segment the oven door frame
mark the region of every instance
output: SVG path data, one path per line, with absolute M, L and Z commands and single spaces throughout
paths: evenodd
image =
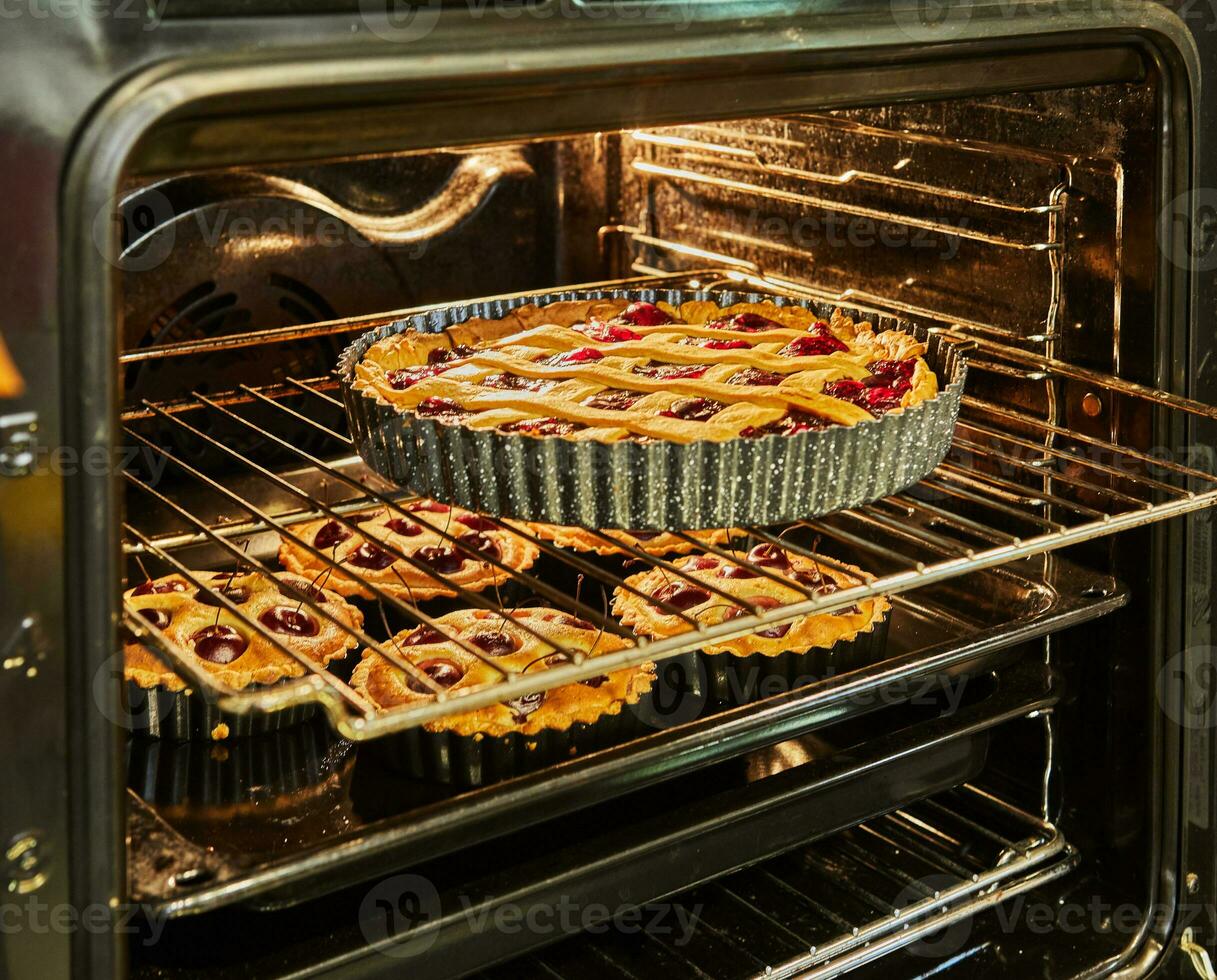
M 697 4 L 669 8 L 672 18 L 692 14 L 678 35 L 680 62 L 670 62 L 671 41 L 637 18 L 557 19 L 542 32 L 525 19 L 480 26 L 444 12 L 429 34 L 404 45 L 369 32 L 351 40 L 351 17 L 298 18 L 284 34 L 269 19 L 174 23 L 140 58 L 147 67 L 116 61 L 128 79 L 110 89 L 80 126 L 62 178 L 59 208 L 58 312 L 47 310 L 60 329 L 44 338 L 45 360 L 60 376 L 31 399 L 44 420 L 43 440 L 84 450 L 99 447 L 112 463 L 102 473 L 41 474 L 39 494 L 64 502 L 63 549 L 50 556 L 20 550 L 9 556 L 0 585 L 14 587 L 25 569 L 41 562 L 46 582 L 63 582 L 31 597 L 28 614 L 46 626 L 45 714 L 56 720 L 10 740 L 3 769 L 20 781 L 52 758 L 68 758 L 66 780 L 44 780 L 34 804 L 58 863 L 48 893 L 66 894 L 75 908 L 109 905 L 122 920 L 125 821 L 118 702 L 120 685 L 114 681 L 117 626 L 112 594 L 120 579 L 121 481 L 114 478 L 121 458 L 116 364 L 118 230 L 112 220 L 123 176 L 134 166 L 147 173 L 201 157 L 200 146 L 211 146 L 212 163 L 238 163 L 243 139 L 216 121 L 217 108 L 246 117 L 325 101 L 349 114 L 377 105 L 345 152 L 434 144 L 441 129 L 422 126 L 405 105 L 399 128 L 387 124 L 392 93 L 456 95 L 448 109 L 468 105 L 494 85 L 529 84 L 555 130 L 569 129 L 574 118 L 552 111 L 554 84 L 570 85 L 576 63 L 587 86 L 577 112 L 600 111 L 592 125 L 613 126 L 618 105 L 632 115 L 643 102 L 649 123 L 708 112 L 696 78 L 718 60 L 789 76 L 779 98 L 758 83 L 741 92 L 729 114 L 952 95 L 941 76 L 944 62 L 973 68 L 951 78 L 987 90 L 1059 86 L 1086 66 L 1061 55 L 1079 47 L 1128 46 L 1157 61 L 1164 73 L 1170 134 L 1161 151 L 1171 195 L 1189 187 L 1217 186 L 1217 155 L 1200 171 L 1197 89 L 1202 65 L 1217 76 L 1217 43 L 1198 48 L 1185 21 L 1155 2 L 1126 2 L 1104 20 L 1028 6 L 1019 16 L 977 9 L 948 36 L 894 22 L 889 4 L 871 3 L 812 15 L 752 8 L 746 21 Z M 1179 881 L 1181 760 L 1213 758 L 1212 730 L 1184 731 L 1163 721 L 1154 738 L 1166 787 L 1156 830 L 1165 881 Z M 1198 364 L 1206 354 L 1195 317 L 1199 275 L 1163 259 L 1160 316 L 1173 362 Z M 124 971 L 124 933 L 79 930 L 69 936 L 39 937 L 39 957 L 71 958 L 73 975 L 114 976 Z M 1205 597 L 1182 588 L 1186 565 L 1170 561 L 1164 595 L 1186 595 L 1187 609 L 1168 609 L 1169 629 L 1184 646 L 1209 643 Z M 1148 950 L 1175 949 L 1172 917 L 1131 940 L 1120 961 L 1128 964 Z M 1217 402 L 1217 377 L 1174 372 L 1162 386 L 1199 400 Z M 1201 515 L 1170 531 L 1162 553 L 1185 556 L 1184 545 L 1206 542 Z M 22 717 L 26 690 L 11 683 L 0 686 L 0 705 L 12 724 Z M 1208 861 L 1199 876 L 1213 888 L 1213 834 L 1208 832 L 1185 841 Z M 637 87 L 659 64 L 673 81 L 655 90 Z M 0 507 L 22 490 L 22 480 L 0 481 Z M 307 141 L 281 147 L 276 159 L 316 152 Z M 1190 678 L 1180 677 L 1163 697 L 1183 699 Z M 1217 816 L 1208 782 L 1204 800 L 1206 828 Z M 603 98 L 604 87 L 616 84 L 623 101 Z M 1217 307 L 1217 286 L 1209 285 L 1206 308 Z

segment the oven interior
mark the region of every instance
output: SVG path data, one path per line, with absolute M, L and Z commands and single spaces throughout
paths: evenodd
M 1184 516 L 1215 487 L 1195 462 L 1152 452 L 1179 445 L 1195 407 L 1155 391 L 1172 381 L 1177 328 L 1162 314 L 1155 218 L 1163 184 L 1160 78 L 1147 65 L 1135 80 L 1071 88 L 590 133 L 512 143 L 131 178 L 125 190 L 120 363 L 127 462 L 123 543 L 129 582 L 174 571 L 275 563 L 276 540 L 304 520 L 401 499 L 353 456 L 330 370 L 345 343 L 398 310 L 571 284 L 630 281 L 765 292 L 905 315 L 967 346 L 971 374 L 952 454 L 933 476 L 891 499 L 789 528 L 750 529 L 751 542 L 777 539 L 861 565 L 894 586 L 892 625 L 882 661 L 732 707 L 703 698 L 677 657 L 660 665 L 669 704 L 646 736 L 511 778 L 465 788 L 403 776 L 345 708 L 277 734 L 211 743 L 125 738 L 128 792 L 127 891 L 151 913 L 128 949 L 134 974 L 151 977 L 409 969 L 412 976 L 713 977 L 960 973 L 1075 975 L 1133 954 L 1154 921 L 1112 923 L 1109 911 L 1067 942 L 1000 908 L 1153 908 L 1176 873 L 1162 844 L 1178 788 L 1166 752 L 1154 680 L 1181 632 L 1177 601 Z M 493 609 L 534 597 L 593 618 L 627 569 L 621 560 L 589 564 L 553 548 L 504 594 L 479 596 Z M 367 603 L 366 631 L 377 641 L 412 622 L 409 609 Z M 516 910 L 537 916 L 531 927 L 485 925 Z M 418 604 L 434 617 L 460 600 Z M 627 929 L 632 908 L 653 913 Z M 686 935 L 676 909 L 695 918 Z

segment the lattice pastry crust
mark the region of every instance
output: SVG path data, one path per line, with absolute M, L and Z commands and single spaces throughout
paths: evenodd
M 628 577 L 625 581 L 645 596 L 660 596 L 699 624 L 712 625 L 747 614 L 747 610 L 696 584 L 708 581 L 723 592 L 771 609 L 806 600 L 805 593 L 713 555 L 691 555 L 678 565 L 682 577 L 676 578 L 657 568 Z M 743 656 L 759 653 L 773 657 L 784 652 L 804 653 L 813 648 L 830 648 L 837 642 L 870 630 L 887 615 L 891 604 L 883 597 L 873 597 L 836 612 L 803 616 L 790 623 L 762 629 L 757 633 L 704 646 L 706 654 L 728 653 Z M 803 585 L 826 592 L 837 591 L 872 580 L 872 576 L 853 566 L 833 567 L 769 544 L 761 544 L 750 550 L 746 560 Z M 678 615 L 668 613 L 638 595 L 619 587 L 614 592 L 613 613 L 639 634 L 659 639 L 691 630 L 691 626 Z
M 425 626 L 399 633 L 387 644 L 441 685 L 456 694 L 465 689 L 501 682 L 501 676 L 485 661 L 443 635 L 456 636 L 486 652 L 486 657 L 511 673 L 531 673 L 567 662 L 555 647 L 596 657 L 631 646 L 628 642 L 553 608 L 534 607 L 511 610 L 504 614 L 483 610 L 457 610 L 435 620 L 442 633 Z M 547 729 L 567 730 L 575 722 L 590 724 L 605 715 L 617 715 L 625 705 L 636 703 L 655 683 L 655 666 L 648 662 L 582 681 L 424 723 L 426 730 L 472 736 L 532 735 Z M 416 680 L 413 688 L 403 670 L 373 651 L 366 650 L 352 677 L 352 686 L 383 710 L 433 699 L 434 695 Z M 550 642 L 545 642 L 520 627 L 521 622 Z
M 177 574 L 143 582 L 124 593 L 124 598 L 165 635 L 195 657 L 199 665 L 225 684 L 239 688 L 305 675 L 306 668 L 282 652 L 226 609 L 197 600 L 198 590 Z M 236 603 L 245 615 L 272 631 L 283 644 L 322 665 L 341 658 L 358 645 L 356 640 L 334 623 L 314 613 L 295 595 L 258 573 L 202 572 L 190 573 Z M 143 688 L 159 687 L 181 692 L 187 684 L 144 646 L 135 642 L 124 643 L 125 677 Z M 280 572 L 275 578 L 304 592 L 351 628 L 361 629 L 364 615 L 335 592 L 318 588 L 302 577 Z
M 279 562 L 293 572 L 319 579 L 326 587 L 347 596 L 374 597 L 361 579 L 372 583 L 389 595 L 408 601 L 457 596 L 449 582 L 474 592 L 509 581 L 510 575 L 480 557 L 490 553 L 510 569 L 522 571 L 532 567 L 540 550 L 529 540 L 504 530 L 469 510 L 427 500 L 414 500 L 392 508 L 383 507 L 346 515 L 347 520 L 358 525 L 360 533 L 351 532 L 336 521 L 321 519 L 293 527 L 294 533 L 326 554 L 324 561 L 291 540 L 280 539 Z M 433 576 L 386 551 L 381 543 L 436 569 Z M 440 536 L 439 529 L 462 541 L 461 547 Z
M 875 332 L 869 322 L 857 323 L 837 310 L 827 323 L 803 307 L 743 302 L 723 309 L 708 301 L 688 301 L 679 306 L 599 299 L 520 307 L 499 320 L 474 319 L 437 334 L 404 331 L 374 344 L 356 367 L 355 389 L 378 398 L 402 411 L 471 428 L 606 442 L 625 440 L 723 441 L 855 424 L 933 397 L 938 390 L 936 377 L 924 359 L 925 346 L 904 331 Z

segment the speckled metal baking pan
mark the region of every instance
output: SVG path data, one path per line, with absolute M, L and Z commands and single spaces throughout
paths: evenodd
M 957 347 L 898 318 L 844 311 L 870 321 L 879 329 L 900 329 L 928 340 L 927 360 L 938 375 L 940 390 L 936 398 L 871 421 L 793 435 L 682 444 L 658 441 L 604 443 L 470 429 L 402 413 L 377 395 L 358 392 L 352 386 L 356 365 L 375 342 L 405 330 L 437 332 L 475 317 L 498 319 L 517 306 L 609 297 L 679 305 L 690 300 L 711 300 L 724 307 L 748 301 L 805 306 L 827 320 L 836 305 L 791 300 L 770 294 L 669 289 L 592 289 L 524 295 L 442 307 L 399 320 L 364 334 L 344 351 L 337 369 L 355 446 L 371 467 L 387 479 L 425 495 L 485 513 L 521 519 L 595 528 L 690 529 L 789 522 L 852 507 L 902 490 L 930 473 L 946 455 L 957 420 L 967 367 Z
M 262 735 L 280 731 L 311 719 L 317 712 L 314 704 L 296 705 L 277 712 L 251 712 L 239 714 L 223 711 L 197 694 L 170 691 L 162 687 L 144 688 L 132 681 L 126 681 L 124 703 L 126 727 L 134 734 L 179 741 L 192 740 L 215 740 Z

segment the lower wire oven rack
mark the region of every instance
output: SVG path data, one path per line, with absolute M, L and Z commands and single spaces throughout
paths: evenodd
M 568 664 L 533 674 L 509 676 L 451 696 L 410 665 L 385 641 L 340 624 L 361 646 L 376 650 L 437 694 L 433 700 L 379 713 L 339 677 L 291 649 L 188 569 L 241 565 L 267 573 L 275 533 L 325 562 L 327 556 L 293 530 L 302 522 L 325 516 L 355 531 L 349 512 L 364 506 L 399 506 L 404 495 L 369 472 L 353 454 L 334 378 L 284 379 L 210 394 L 197 389 L 173 401 L 132 406 L 122 414 L 126 436 L 162 480 L 130 467 L 123 472 L 130 488 L 124 549 L 211 592 L 212 602 L 301 664 L 308 675 L 299 681 L 255 690 L 235 690 L 219 682 L 125 603 L 123 623 L 201 694 L 233 714 L 273 710 L 308 703 L 320 704 L 338 732 L 353 740 L 369 740 L 444 716 L 558 686 L 648 660 L 662 660 L 812 612 L 829 612 L 873 595 L 899 596 L 898 607 L 925 615 L 917 596 L 950 580 L 991 570 L 1000 579 L 1022 563 L 1040 561 L 1055 569 L 1050 552 L 1217 504 L 1217 478 L 1192 464 L 1061 425 L 1050 392 L 1047 414 L 967 395 L 951 453 L 932 475 L 904 492 L 869 505 L 785 528 L 744 527 L 746 536 L 806 555 L 817 538 L 875 574 L 872 582 L 824 596 L 808 590 L 802 601 L 708 626 L 683 615 L 689 631 L 660 641 L 636 640 L 606 612 L 613 588 L 630 588 L 618 573 L 522 531 L 569 581 L 508 569 L 492 556 L 486 559 L 508 574 L 518 593 L 551 604 L 633 641 L 628 648 L 590 660 L 572 652 Z M 1083 380 L 1113 412 L 1156 408 L 1180 428 L 1192 416 L 1216 417 L 1217 410 L 1129 383 L 1084 372 Z M 1050 385 L 1080 380 L 1075 368 L 989 342 L 951 335 L 973 347 L 973 369 Z M 740 284 L 718 273 L 613 282 L 630 287 L 654 283 L 709 289 Z M 378 600 L 411 623 L 435 626 L 435 616 L 368 583 Z M 680 579 L 678 564 L 626 545 L 631 561 Z M 448 582 L 462 604 L 501 611 L 505 604 L 493 593 L 474 593 Z M 197 354 L 198 341 L 130 354 L 139 361 Z M 385 316 L 314 326 L 314 334 L 362 332 Z M 705 549 L 770 578 L 774 573 L 748 561 L 730 545 Z M 1082 587 L 1083 595 L 1100 605 L 1119 590 L 1108 585 Z M 301 327 L 255 337 L 264 344 L 301 339 Z M 412 512 L 410 520 L 430 524 L 447 542 L 455 539 L 442 524 Z M 334 619 L 303 593 L 300 598 L 317 616 Z M 417 560 L 385 543 L 387 551 L 417 568 Z M 774 294 L 798 295 L 779 284 L 765 283 Z M 467 652 L 495 665 L 470 645 Z
M 863 823 L 829 838 L 672 897 L 662 907 L 681 907 L 692 925 L 680 931 L 669 927 L 607 932 L 601 936 L 580 936 L 478 975 L 478 980 L 503 980 L 520 975 L 565 978 L 631 977 L 635 980 L 702 980 L 706 975 L 728 980 L 813 980 L 842 975 L 932 935 L 924 966 L 934 972 L 961 962 L 961 975 L 969 976 L 966 961 L 981 949 L 970 943 L 966 921 L 981 912 L 1063 876 L 1077 864 L 1077 854 L 1055 826 L 975 786 L 966 785 Z M 832 906 L 822 901 L 831 888 Z

